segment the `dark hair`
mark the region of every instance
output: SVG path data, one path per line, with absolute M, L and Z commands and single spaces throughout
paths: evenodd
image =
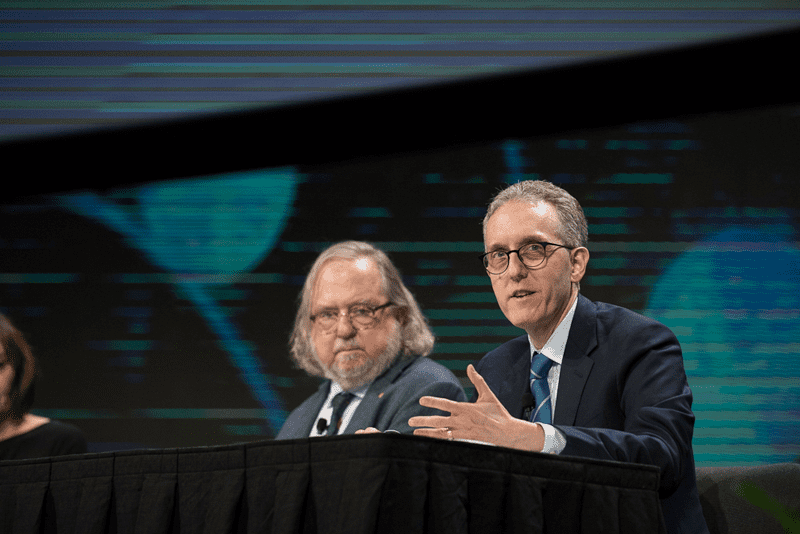
M 0 414 L 0 419 L 10 418 L 18 421 L 29 411 L 33 403 L 36 383 L 38 379 L 38 367 L 29 345 L 25 340 L 22 334 L 10 321 L 6 316 L 0 313 L 0 342 L 4 351 L 6 360 L 12 367 L 14 374 L 9 393 L 10 407 L 7 412 Z

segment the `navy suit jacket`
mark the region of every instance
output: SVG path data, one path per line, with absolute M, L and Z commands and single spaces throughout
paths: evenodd
M 449 369 L 425 357 L 417 357 L 412 359 L 401 359 L 380 376 L 370 385 L 347 426 L 339 434 L 354 434 L 356 430 L 372 427 L 382 431 L 395 430 L 404 434 L 413 434 L 413 428 L 408 425 L 408 419 L 413 416 L 422 415 L 448 415 L 444 412 L 419 405 L 419 399 L 423 396 L 433 396 L 446 398 L 458 401 L 467 401 L 466 396 L 458 380 Z M 291 413 L 282 427 L 276 439 L 287 439 L 308 438 L 319 412 L 327 398 L 331 381 L 326 379 L 316 392 Z
M 708 533 L 698 494 L 691 442 L 695 418 L 691 409 L 692 394 L 687 382 L 680 345 L 673 333 L 663 324 L 623 308 L 603 303 L 595 303 L 578 294 L 578 303 L 570 330 L 560 373 L 553 425 L 566 436 L 566 445 L 562 455 L 655 465 L 661 469 L 659 496 L 668 533 Z M 529 390 L 530 348 L 528 337 L 524 335 L 502 345 L 484 356 L 475 368 L 511 415 L 520 418 L 531 399 Z

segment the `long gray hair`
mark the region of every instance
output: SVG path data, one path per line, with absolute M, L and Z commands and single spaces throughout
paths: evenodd
M 406 288 L 398 271 L 385 253 L 369 243 L 356 241 L 344 241 L 330 246 L 319 255 L 308 273 L 301 293 L 293 330 L 290 339 L 290 354 L 298 366 L 312 375 L 323 377 L 325 373 L 314 355 L 311 337 L 311 301 L 313 287 L 320 270 L 326 262 L 335 259 L 346 259 L 353 260 L 364 258 L 375 260 L 381 273 L 385 296 L 401 310 L 401 316 L 406 319 L 400 322 L 402 346 L 401 357 L 409 358 L 429 355 L 433 350 L 434 336 L 424 316 L 411 292 Z
M 559 216 L 560 238 L 564 240 L 563 244 L 572 247 L 588 247 L 588 227 L 584 212 L 577 200 L 565 190 L 549 182 L 528 180 L 519 182 L 511 185 L 497 194 L 491 202 L 483 221 L 483 234 L 485 242 L 486 227 L 489 220 L 496 210 L 508 202 L 516 200 L 533 204 L 544 201 L 552 205 L 556 210 Z

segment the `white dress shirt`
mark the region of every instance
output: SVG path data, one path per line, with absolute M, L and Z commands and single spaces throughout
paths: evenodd
M 325 419 L 326 423 L 330 425 L 333 412 L 332 400 L 336 394 L 345 390 L 336 382 L 331 382 L 328 396 L 321 409 L 310 432 L 309 437 L 317 437 L 327 435 L 327 430 L 318 431 L 318 424 L 320 419 Z M 358 406 L 363 399 L 368 388 L 369 384 L 355 390 L 349 392 L 355 396 L 346 407 L 342 417 L 340 426 L 336 434 L 340 434 L 345 430 Z
M 541 349 L 535 347 L 533 340 L 529 337 L 531 361 L 535 352 L 542 353 L 553 362 L 547 376 L 551 397 L 551 412 L 554 419 L 556 411 L 558 387 L 561 367 L 570 330 L 577 304 L 577 296 L 569 311 L 556 328 L 553 333 Z M 566 447 L 566 437 L 551 424 L 537 423 L 543 428 L 545 437 L 542 452 L 558 454 Z

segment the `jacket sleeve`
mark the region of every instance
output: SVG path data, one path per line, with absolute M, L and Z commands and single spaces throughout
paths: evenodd
M 561 454 L 566 455 L 654 465 L 661 469 L 661 497 L 671 494 L 680 484 L 688 469 L 693 469 L 691 442 L 695 417 L 691 410 L 692 398 L 684 370 L 681 349 L 677 339 L 668 328 L 654 321 L 647 319 L 629 327 L 619 329 L 624 335 L 609 332 L 605 339 L 606 346 L 598 347 L 597 352 L 603 355 L 595 364 L 581 399 L 579 413 L 574 426 L 556 425 L 566 438 L 566 445 Z

